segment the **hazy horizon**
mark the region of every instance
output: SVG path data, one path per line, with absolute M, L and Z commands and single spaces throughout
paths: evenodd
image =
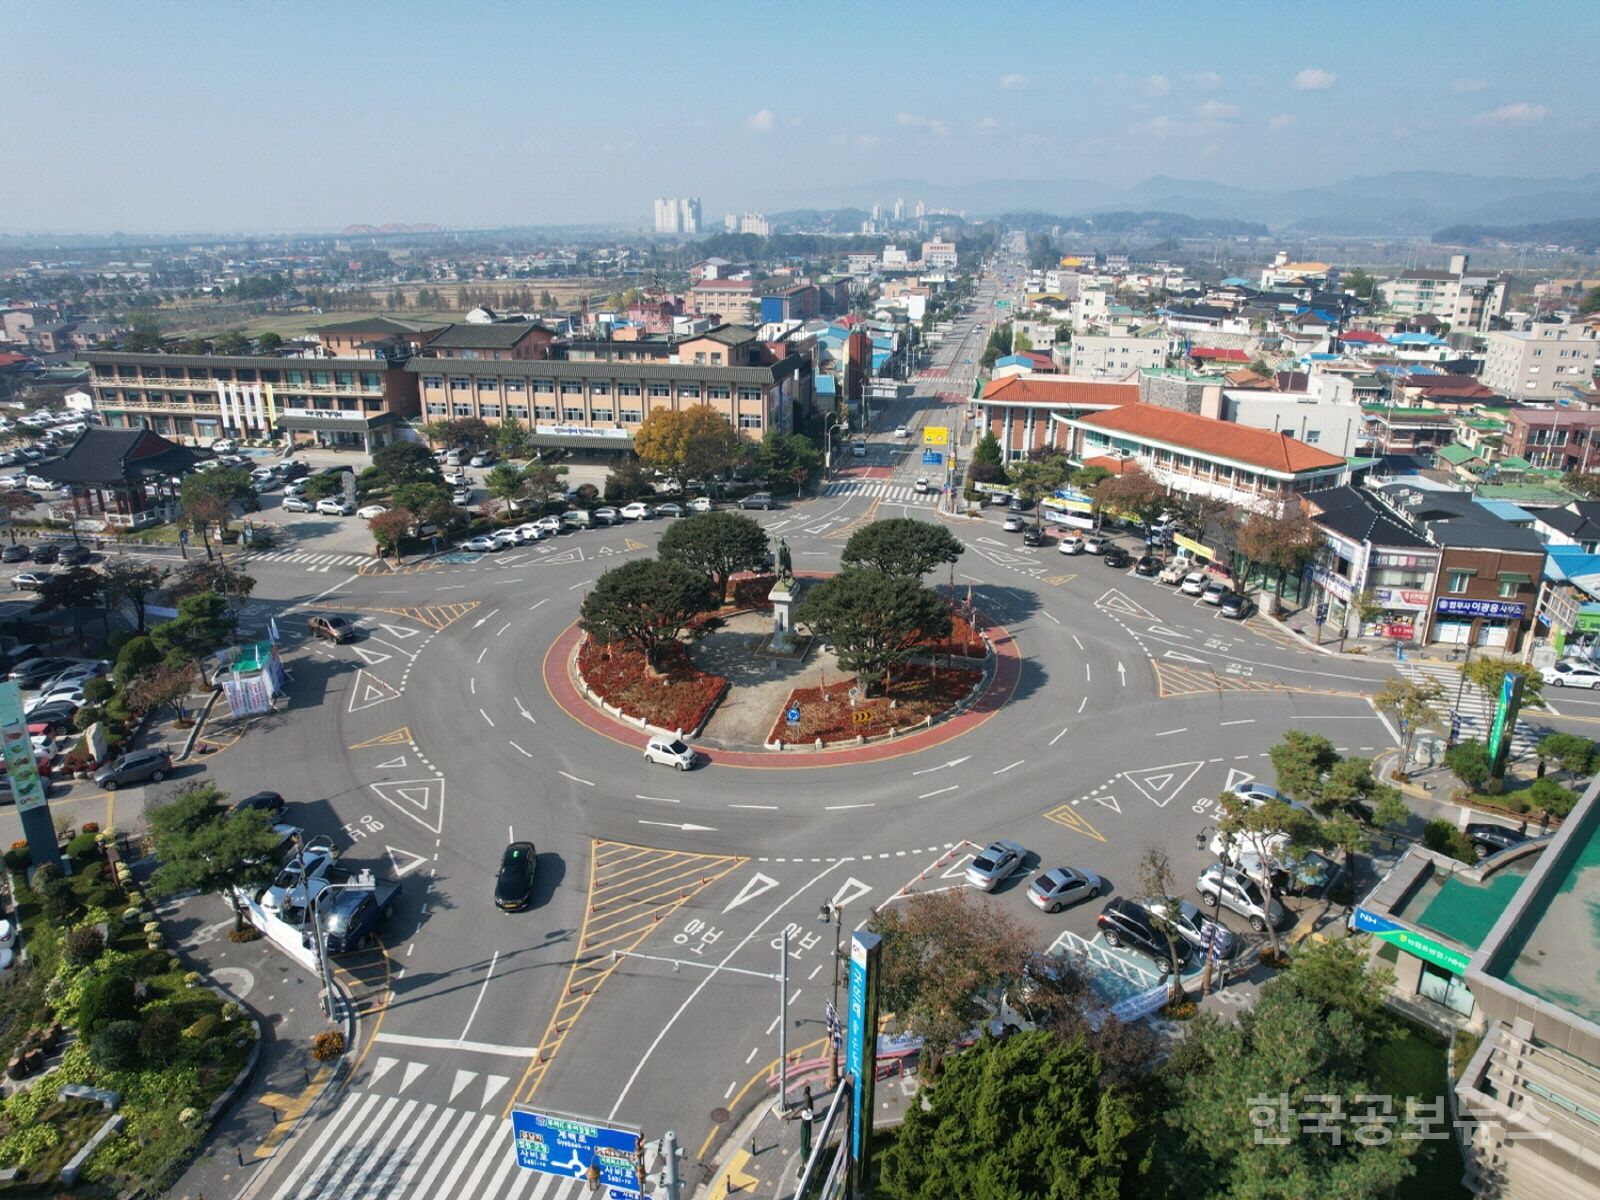
M 1206 9 L 987 7 L 933 3 L 904 9 L 813 4 L 785 23 L 738 5 L 611 5 L 602 24 L 591 13 L 462 2 L 447 11 L 412 3 L 325 7 L 288 0 L 267 8 L 150 3 L 133 6 L 15 3 L 0 11 L 0 62 L 11 80 L 10 167 L 0 179 L 0 229 L 16 234 L 105 235 L 336 233 L 349 224 L 430 223 L 460 230 L 526 226 L 648 226 L 655 195 L 699 195 L 710 230 L 726 211 L 869 205 L 865 190 L 925 181 L 929 204 L 995 180 L 1085 180 L 1120 188 L 1157 176 L 1279 190 L 1410 170 L 1568 180 L 1600 169 L 1597 117 L 1584 88 L 1600 23 L 1595 6 L 1460 4 L 1447 9 L 1352 3 L 1331 12 L 1243 2 Z

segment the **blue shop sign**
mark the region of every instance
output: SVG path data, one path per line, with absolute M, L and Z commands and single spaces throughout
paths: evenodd
M 1525 613 L 1525 605 L 1521 603 L 1487 600 L 1456 599 L 1446 597 L 1438 599 L 1436 609 L 1438 615 L 1521 620 Z

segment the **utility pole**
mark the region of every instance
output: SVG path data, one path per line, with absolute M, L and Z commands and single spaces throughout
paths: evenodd
M 839 1081 L 839 1041 L 834 1035 L 834 1022 L 838 1021 L 838 993 L 840 981 L 839 963 L 841 955 L 842 921 L 842 908 L 830 901 L 822 906 L 820 916 L 822 921 L 833 925 L 835 930 L 835 943 L 833 956 L 832 991 L 829 1010 L 832 1019 L 829 1023 L 828 1033 L 830 1044 L 830 1061 L 828 1084 L 830 1090 L 837 1088 Z M 953 565 L 951 595 L 954 603 Z
M 781 961 L 779 974 L 780 990 L 779 1002 L 780 1082 L 778 1101 L 778 1109 L 781 1113 L 787 1109 L 787 1019 L 786 1015 L 788 975 L 788 926 L 785 925 L 780 942 Z

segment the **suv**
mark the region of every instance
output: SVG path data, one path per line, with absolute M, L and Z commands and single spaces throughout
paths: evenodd
M 355 627 L 345 618 L 338 616 L 314 616 L 308 620 L 308 628 L 314 637 L 327 639 L 337 644 L 354 639 L 356 635 Z
M 742 509 L 752 509 L 771 510 L 776 508 L 774 498 L 770 492 L 755 492 L 742 498 L 737 505 Z
M 1209 930 L 1214 930 L 1209 935 L 1214 944 L 1216 956 L 1222 959 L 1232 958 L 1238 947 L 1238 935 L 1203 914 L 1197 906 L 1186 900 L 1178 900 L 1175 913 L 1170 918 L 1171 923 L 1179 934 L 1197 949 L 1204 949 Z M 1158 918 L 1166 915 L 1166 903 L 1159 900 L 1146 899 L 1142 902 L 1148 912 Z
M 170 755 L 166 750 L 146 749 L 126 753 L 100 769 L 94 777 L 96 785 L 112 792 L 124 784 L 147 782 L 160 782 L 173 767 Z
M 1245 917 L 1258 933 L 1264 933 L 1270 924 L 1275 928 L 1281 927 L 1288 914 L 1275 898 L 1268 907 L 1266 898 L 1259 885 L 1241 871 L 1214 862 L 1204 870 L 1196 880 L 1196 891 L 1209 902 L 1219 894 L 1221 905 Z
M 1127 947 L 1138 950 L 1154 959 L 1159 975 L 1164 979 L 1172 971 L 1171 952 L 1165 935 L 1155 929 L 1148 911 L 1135 901 L 1120 897 L 1109 900 L 1096 920 L 1108 944 L 1114 948 Z M 1189 943 L 1180 936 L 1176 947 L 1180 968 L 1188 962 L 1191 952 Z
M 354 503 L 340 498 L 329 497 L 317 501 L 315 508 L 316 513 L 325 515 L 346 516 L 352 515 L 356 510 Z

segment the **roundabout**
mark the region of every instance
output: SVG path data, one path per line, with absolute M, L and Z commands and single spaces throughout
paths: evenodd
M 646 731 L 586 700 L 570 669 L 580 638 L 578 606 L 605 568 L 651 553 L 665 521 L 576 534 L 531 548 L 384 575 L 356 575 L 278 612 L 287 638 L 303 631 L 308 602 L 353 619 L 363 636 L 343 646 L 306 642 L 291 655 L 294 706 L 246 736 L 213 766 L 225 788 L 254 790 L 261 780 L 308 797 L 304 823 L 348 838 L 345 861 L 407 879 L 401 910 L 372 961 L 345 960 L 364 1004 L 364 1046 L 344 1103 L 369 1095 L 437 1105 L 440 1119 L 500 1118 L 516 1100 L 678 1132 L 690 1152 L 705 1155 L 765 1090 L 783 1028 L 790 1051 L 814 1059 L 832 997 L 831 944 L 817 924 L 819 906 L 840 905 L 851 928 L 916 892 L 962 888 L 969 859 L 996 837 L 1027 848 L 1026 870 L 997 886 L 992 900 L 1036 931 L 1039 947 L 1084 951 L 1133 987 L 1150 963 L 1105 946 L 1094 923 L 1098 902 L 1044 915 L 1026 901 L 1034 874 L 1063 864 L 1095 871 L 1113 897 L 1138 895 L 1137 862 L 1150 844 L 1167 850 L 1182 893 L 1209 859 L 1193 845 L 1223 789 L 1272 775 L 1266 751 L 1291 727 L 1323 732 L 1348 753 L 1371 756 L 1394 743 L 1365 700 L 1392 669 L 1307 654 L 1264 623 L 1225 623 L 1172 591 L 1090 560 L 1061 573 L 1053 547 L 1025 550 L 982 521 L 953 527 L 964 548 L 952 582 L 972 598 L 992 650 L 972 704 L 928 727 L 859 746 L 773 749 L 694 740 L 704 763 L 683 773 L 644 762 Z M 805 574 L 832 574 L 842 546 L 833 522 L 883 514 L 880 502 L 826 497 L 762 516 L 790 542 Z M 507 841 L 533 840 L 539 867 L 530 911 L 503 915 L 490 905 L 494 866 Z M 819 680 L 812 660 L 797 669 L 793 687 L 840 686 L 844 678 Z M 752 729 L 782 718 L 786 679 Z M 455 1086 L 464 1072 L 501 1083 L 492 1092 Z M 788 988 L 780 998 L 774 979 L 786 944 Z M 830 516 L 808 535 L 808 513 Z

